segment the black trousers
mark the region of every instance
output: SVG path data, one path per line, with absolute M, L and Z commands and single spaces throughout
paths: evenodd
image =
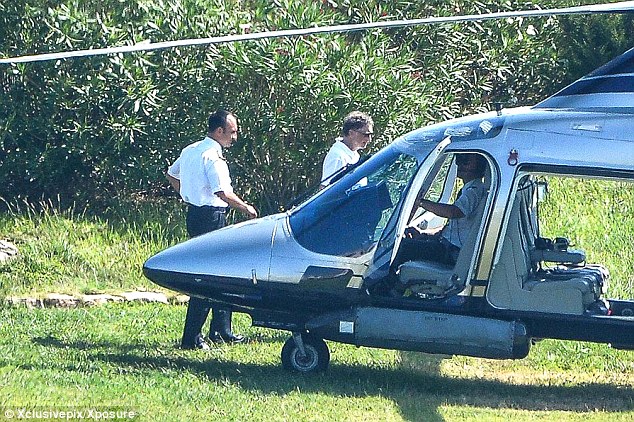
M 185 321 L 181 345 L 191 347 L 195 345 L 196 337 L 202 334 L 202 328 L 209 314 L 210 310 L 212 311 L 212 318 L 210 326 L 210 331 L 216 331 L 224 335 L 231 333 L 231 323 L 232 311 L 216 306 L 212 307 L 209 301 L 196 297 L 191 296 L 189 301 Z M 219 229 L 226 226 L 226 218 L 225 209 L 221 208 L 206 206 L 200 207 L 189 205 L 187 210 L 186 221 L 188 235 L 191 238 Z
M 445 264 L 454 265 L 460 250 L 457 246 L 453 245 L 439 234 L 431 235 L 423 234 L 413 238 L 403 238 L 393 265 L 395 271 L 401 263 L 408 261 L 422 260 L 439 262 Z

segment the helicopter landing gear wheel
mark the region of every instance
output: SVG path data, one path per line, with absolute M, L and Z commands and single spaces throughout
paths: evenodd
M 328 367 L 330 356 L 328 348 L 323 339 L 304 334 L 294 333 L 293 336 L 286 341 L 282 349 L 281 356 L 282 364 L 285 369 L 305 373 L 311 373 L 323 371 Z

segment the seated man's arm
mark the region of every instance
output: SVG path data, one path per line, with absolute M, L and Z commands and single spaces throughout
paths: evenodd
M 428 211 L 430 211 L 438 216 L 449 219 L 462 218 L 465 216 L 460 208 L 453 204 L 447 204 L 431 201 L 424 199 L 418 201 L 419 205 Z

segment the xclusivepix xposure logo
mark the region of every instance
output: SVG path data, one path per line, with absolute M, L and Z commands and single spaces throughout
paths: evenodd
M 36 408 L 34 409 L 22 408 L 7 408 L 2 412 L 6 420 L 54 420 L 58 419 L 63 420 L 132 420 L 140 416 L 137 411 L 126 409 L 99 409 L 95 408 L 75 409 Z

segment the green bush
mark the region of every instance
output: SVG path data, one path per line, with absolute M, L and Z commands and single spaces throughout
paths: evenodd
M 490 103 L 529 104 L 546 97 L 564 77 L 562 62 L 555 48 L 563 33 L 555 19 L 509 20 L 331 34 L 159 50 L 150 52 L 0 66 L 0 179 L 0 196 L 8 201 L 59 198 L 65 204 L 103 204 L 131 193 L 172 194 L 163 175 L 182 147 L 204 136 L 207 113 L 220 106 L 237 112 L 241 122 L 241 140 L 228 152 L 236 190 L 259 207 L 264 214 L 276 211 L 319 179 L 322 158 L 338 133 L 343 115 L 357 108 L 374 116 L 378 135 L 369 152 L 378 149 L 398 135 L 428 123 L 490 108 Z M 194 0 L 107 0 L 99 2 L 40 0 L 16 0 L 0 4 L 0 56 L 9 56 L 233 34 L 383 20 L 533 8 L 530 1 L 485 3 L 466 1 L 437 0 L 433 2 L 324 0 L 320 2 L 251 0 L 247 1 Z M 541 3 L 541 8 L 568 3 L 555 0 Z

